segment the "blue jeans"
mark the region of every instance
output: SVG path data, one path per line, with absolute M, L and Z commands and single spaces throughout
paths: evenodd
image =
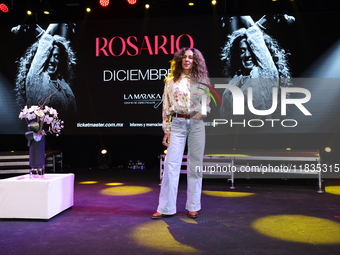
M 176 213 L 176 204 L 180 171 L 182 159 L 186 142 L 187 140 L 188 144 L 187 193 L 186 210 L 191 211 L 199 211 L 201 208 L 202 173 L 200 170 L 202 169 L 203 158 L 205 143 L 205 129 L 203 120 L 188 119 L 174 117 L 171 125 L 170 142 L 167 150 L 167 154 L 164 163 L 164 173 L 162 181 L 157 212 L 164 214 L 172 215 Z

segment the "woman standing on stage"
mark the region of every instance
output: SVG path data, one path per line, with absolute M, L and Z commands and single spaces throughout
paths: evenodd
M 201 208 L 202 172 L 202 166 L 205 143 L 205 129 L 203 118 L 210 110 L 209 104 L 211 99 L 207 93 L 210 82 L 204 57 L 200 51 L 194 48 L 182 48 L 180 51 L 175 53 L 171 65 L 171 72 L 166 79 L 163 96 L 163 129 L 164 131 L 163 144 L 168 147 L 164 165 L 164 173 L 162 181 L 157 212 L 152 215 L 152 219 L 160 219 L 166 216 L 174 215 L 176 212 L 176 204 L 180 171 L 182 159 L 186 143 L 188 143 L 188 161 L 187 184 L 187 196 L 186 209 L 188 212 L 188 217 L 197 218 L 198 212 Z

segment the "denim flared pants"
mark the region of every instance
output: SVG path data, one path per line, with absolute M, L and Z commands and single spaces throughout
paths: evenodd
M 176 213 L 177 209 L 176 205 L 181 164 L 186 142 L 187 140 L 188 144 L 187 193 L 186 210 L 191 211 L 199 211 L 201 208 L 202 173 L 201 173 L 205 142 L 205 129 L 203 120 L 196 120 L 192 118 L 188 119 L 175 117 L 171 124 L 170 142 L 167 150 L 167 154 L 164 163 L 164 172 L 161 187 L 157 212 L 164 214 L 171 215 Z

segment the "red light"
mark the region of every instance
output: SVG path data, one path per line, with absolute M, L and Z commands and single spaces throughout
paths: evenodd
M 133 5 L 137 3 L 137 0 L 127 0 L 127 2 L 131 5 Z
M 9 9 L 7 5 L 2 3 L 0 5 L 0 11 L 4 12 L 5 13 L 9 12 Z
M 99 0 L 99 4 L 103 7 L 107 7 L 110 3 L 110 0 Z

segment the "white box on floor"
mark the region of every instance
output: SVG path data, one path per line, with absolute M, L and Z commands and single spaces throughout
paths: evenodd
M 61 212 L 73 206 L 74 200 L 74 174 L 45 174 L 43 178 L 37 177 L 31 179 L 29 175 L 24 175 L 0 180 L 0 218 L 40 219 L 49 219 Z

